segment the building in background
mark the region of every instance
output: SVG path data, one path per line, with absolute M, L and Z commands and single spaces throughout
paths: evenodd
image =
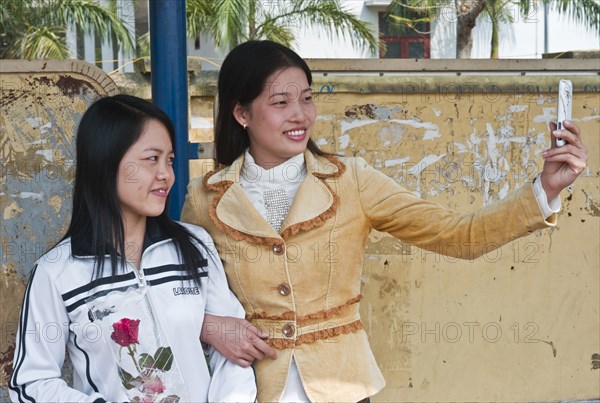
M 432 59 L 455 58 L 456 15 L 451 7 L 442 10 L 438 19 L 430 23 L 421 23 L 416 27 L 419 32 L 399 31 L 391 27 L 386 18 L 391 0 L 341 0 L 342 5 L 364 21 L 370 23 L 374 31 L 379 33 L 380 41 L 386 43 L 376 55 L 354 47 L 348 38 L 329 39 L 324 33 L 317 30 L 303 30 L 297 33 L 294 49 L 304 58 L 407 58 Z M 538 5 L 524 18 L 515 5 L 513 12 L 514 23 L 502 23 L 500 29 L 500 58 L 541 58 L 544 53 L 553 53 L 574 50 L 598 50 L 600 46 L 600 35 L 554 10 L 546 11 L 542 5 Z M 134 71 L 133 61 L 140 55 L 148 53 L 138 44 L 137 55 L 125 54 L 109 41 L 103 43 L 91 32 L 77 32 L 71 29 L 67 34 L 73 57 L 93 62 L 107 72 L 116 71 L 129 72 Z M 148 0 L 139 0 L 136 7 L 133 0 L 119 0 L 119 13 L 137 39 L 148 33 Z M 217 70 L 225 55 L 215 50 L 214 42 L 207 36 L 188 40 L 188 55 L 200 59 L 204 70 Z M 482 13 L 473 32 L 473 43 L 472 58 L 490 58 L 491 22 Z M 104 3 L 108 0 L 97 0 Z
M 564 14 L 560 14 L 554 10 L 549 10 L 546 16 L 543 5 L 539 4 L 525 17 L 520 15 L 515 5 L 512 11 L 514 23 L 502 23 L 500 27 L 500 58 L 523 58 L 540 59 L 544 53 L 553 53 L 571 50 L 600 50 L 600 35 L 571 20 Z M 414 57 L 404 55 L 421 54 L 426 58 L 427 43 L 429 47 L 429 57 L 433 59 L 456 58 L 456 16 L 453 7 L 447 7 L 441 10 L 439 18 L 431 23 L 428 35 L 421 36 L 422 46 L 418 46 L 408 37 L 394 39 L 401 45 L 400 51 L 394 48 L 393 52 L 401 57 Z M 350 42 L 342 40 L 334 43 L 318 32 L 303 32 L 298 35 L 295 49 L 305 58 L 345 58 L 382 57 L 382 55 L 369 55 L 365 52 L 353 49 Z M 343 5 L 363 20 L 371 23 L 374 28 L 385 34 L 386 26 L 381 20 L 382 14 L 388 11 L 391 0 L 342 0 Z M 490 58 L 491 23 L 485 15 L 481 15 L 473 32 L 473 43 L 472 58 Z M 392 40 L 387 35 L 384 38 L 388 44 Z M 546 39 L 544 27 L 545 22 L 548 26 Z M 548 45 L 545 50 L 545 41 Z

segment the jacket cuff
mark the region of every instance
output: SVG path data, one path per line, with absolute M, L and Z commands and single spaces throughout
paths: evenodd
M 557 213 L 551 211 L 549 216 L 544 217 L 543 209 L 540 205 L 540 202 L 535 190 L 534 183 L 529 183 L 524 186 L 518 191 L 522 206 L 526 215 L 530 221 L 528 227 L 532 228 L 528 231 L 533 233 L 533 230 L 539 229 L 545 227 L 552 227 L 557 225 Z M 545 192 L 543 196 L 545 197 Z

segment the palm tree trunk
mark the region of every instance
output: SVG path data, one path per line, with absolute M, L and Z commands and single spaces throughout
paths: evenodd
M 499 34 L 498 29 L 499 31 L 499 26 L 498 22 L 494 19 L 492 19 L 492 25 L 491 46 L 491 51 L 490 58 L 493 59 L 498 59 L 499 57 Z
M 256 39 L 257 34 L 256 23 L 256 1 L 258 0 L 249 0 L 248 19 L 249 29 L 248 36 L 248 40 L 252 40 Z
M 491 48 L 490 59 L 498 59 L 499 55 L 498 53 L 499 41 L 499 16 L 502 11 L 501 8 L 504 7 L 504 4 L 498 4 L 496 0 L 488 0 L 488 4 L 487 8 L 488 12 L 491 22 L 492 26 L 491 39 Z
M 457 13 L 457 35 L 456 40 L 457 58 L 462 59 L 471 57 L 472 46 L 473 42 L 472 37 L 472 31 L 476 24 L 476 19 L 483 10 L 485 8 L 486 0 L 467 0 L 459 1 L 455 0 L 455 2 Z

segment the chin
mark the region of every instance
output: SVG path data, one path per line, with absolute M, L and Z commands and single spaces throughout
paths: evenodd
M 163 208 L 159 210 L 160 209 L 155 209 L 151 211 L 148 211 L 147 214 L 148 217 L 157 217 L 161 215 L 165 210 L 165 207 L 163 207 Z

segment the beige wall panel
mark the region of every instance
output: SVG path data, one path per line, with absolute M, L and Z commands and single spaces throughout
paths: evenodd
M 528 236 L 503 247 L 475 260 L 461 261 L 406 245 L 386 234 L 372 233 L 365 261 L 364 295 L 361 312 L 377 359 L 388 384 L 372 401 L 513 401 L 589 399 L 600 396 L 600 372 L 591 357 L 600 352 L 600 262 L 599 258 L 600 214 L 599 162 L 600 104 L 597 93 L 575 93 L 573 116 L 584 134 L 590 157 L 588 168 L 570 191 L 561 194 L 563 206 L 557 227 Z M 466 96 L 426 94 L 409 94 L 403 102 L 397 94 L 332 94 L 327 94 L 328 103 L 317 97 L 318 112 L 315 140 L 326 149 L 348 156 L 361 156 L 401 184 L 423 197 L 465 213 L 493 202 L 531 181 L 543 165 L 540 153 L 549 146 L 548 122 L 555 118 L 556 96 L 552 93 L 495 96 L 479 92 Z

